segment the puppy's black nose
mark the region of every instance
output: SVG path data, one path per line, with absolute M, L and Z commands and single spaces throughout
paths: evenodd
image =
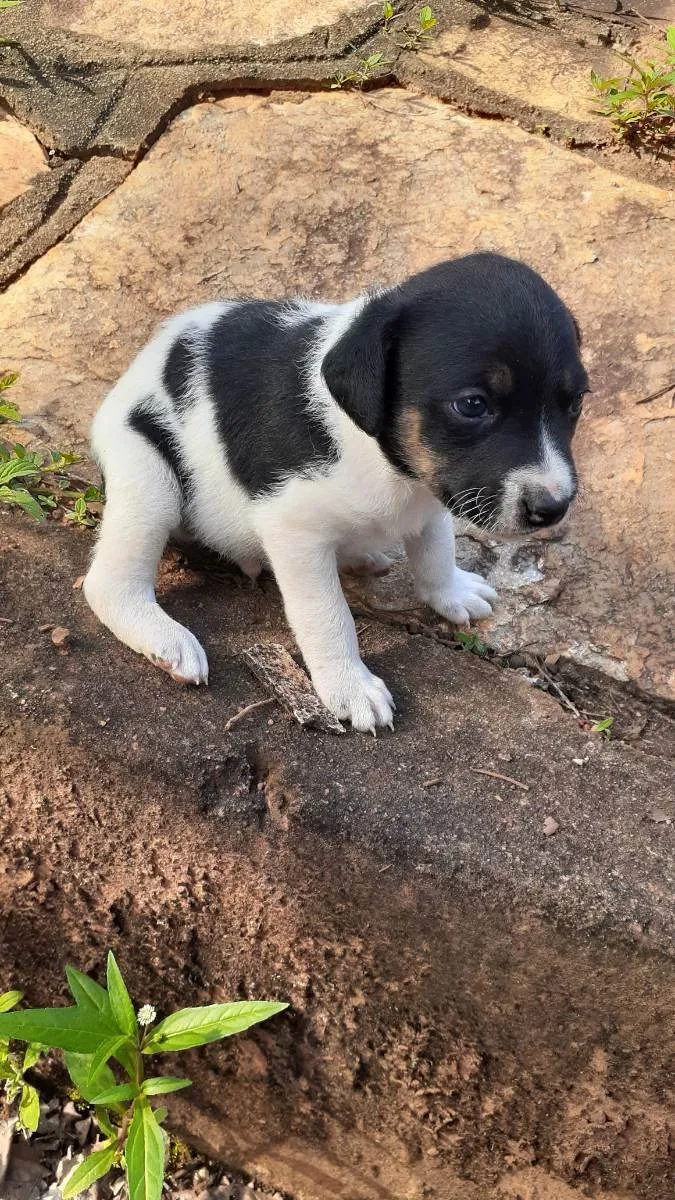
M 571 497 L 561 499 L 555 498 L 548 489 L 539 487 L 527 491 L 523 498 L 525 518 L 529 525 L 536 528 L 553 525 L 562 519 L 569 507 Z

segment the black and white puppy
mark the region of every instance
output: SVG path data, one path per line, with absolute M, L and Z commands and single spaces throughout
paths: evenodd
M 101 533 L 83 590 L 92 609 L 119 639 L 183 682 L 207 682 L 207 658 L 196 638 L 159 608 L 153 591 L 157 565 L 170 535 L 184 531 L 255 575 L 265 563 L 274 571 L 290 622 L 319 696 L 334 713 L 362 731 L 392 725 L 394 703 L 386 686 L 360 660 L 355 626 L 339 583 L 341 565 L 387 566 L 382 551 L 403 540 L 419 598 L 453 623 L 489 616 L 496 593 L 479 577 L 455 565 L 453 513 L 489 530 L 522 533 L 560 520 L 576 494 L 576 478 L 570 445 L 587 385 L 575 322 L 557 294 L 526 265 L 486 252 L 440 264 L 398 286 L 342 304 L 241 300 L 206 304 L 167 322 L 103 402 L 93 424 L 93 448 L 106 482 L 107 499 Z

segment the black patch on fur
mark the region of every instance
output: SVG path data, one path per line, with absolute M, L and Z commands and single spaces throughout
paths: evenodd
M 482 504 L 474 509 L 484 524 L 490 520 L 501 497 L 504 479 L 510 471 L 538 463 L 542 425 L 574 475 L 571 445 L 576 423 L 573 411 L 574 398 L 588 389 L 588 379 L 579 355 L 579 332 L 568 309 L 549 285 L 525 264 L 492 253 L 480 253 L 440 264 L 412 278 L 388 294 L 373 297 L 324 360 L 323 375 L 335 399 L 361 428 L 375 437 L 391 464 L 403 474 L 415 477 L 417 468 L 397 430 L 402 411 L 418 410 L 423 443 L 438 463 L 433 490 L 449 508 L 470 489 L 481 489 Z M 488 404 L 485 420 L 467 421 L 453 411 L 453 401 L 465 394 L 478 393 Z
M 279 302 L 247 301 L 221 316 L 205 337 L 205 364 L 220 437 L 226 449 L 228 464 L 239 484 L 253 497 L 272 491 L 283 479 L 335 461 L 336 447 L 324 425 L 308 410 L 305 368 L 323 319 L 311 317 L 296 325 L 280 324 L 279 317 L 285 306 Z
M 128 416 L 127 423 L 133 430 L 141 435 L 154 447 L 174 473 L 185 497 L 190 492 L 190 479 L 183 466 L 177 451 L 172 433 L 157 417 L 148 406 L 149 397 L 137 405 Z
M 390 293 L 367 303 L 359 315 L 325 357 L 322 364 L 322 375 L 333 397 L 355 423 L 368 435 L 378 437 L 384 433 L 386 426 L 386 391 L 390 365 L 389 358 L 394 343 L 398 303 Z
M 165 389 L 172 400 L 177 412 L 183 412 L 190 404 L 189 386 L 190 374 L 194 360 L 192 339 L 187 331 L 177 339 L 171 347 L 164 366 L 162 380 Z

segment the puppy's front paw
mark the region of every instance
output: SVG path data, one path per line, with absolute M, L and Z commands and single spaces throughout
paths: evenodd
M 317 692 L 324 704 L 340 719 L 350 721 L 354 729 L 375 734 L 377 727 L 387 726 L 393 729 L 393 716 L 395 705 L 391 695 L 383 681 L 369 671 L 361 661 L 353 662 L 348 661 L 312 674 L 313 682 Z
M 418 594 L 420 599 L 453 624 L 465 625 L 472 619 L 484 618 L 492 614 L 492 606 L 497 598 L 497 593 L 479 574 L 465 571 L 455 566 L 450 586 L 435 588 L 418 588 Z
M 162 631 L 162 637 L 153 642 L 152 646 L 143 649 L 143 653 L 157 666 L 168 673 L 177 683 L 198 685 L 208 683 L 208 664 L 205 652 L 198 641 L 191 632 L 176 622 L 171 621 L 171 629 L 165 627 Z

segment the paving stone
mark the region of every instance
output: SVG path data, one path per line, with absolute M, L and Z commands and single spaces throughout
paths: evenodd
M 665 481 L 672 478 L 674 415 L 668 395 L 644 405 L 636 402 L 672 381 L 673 346 L 672 293 L 665 287 L 663 265 L 672 253 L 674 202 L 665 191 L 624 179 L 509 125 L 458 116 L 438 101 L 385 89 L 370 96 L 351 94 L 239 97 L 194 107 L 179 117 L 125 182 L 0 299 L 0 323 L 9 330 L 4 347 L 6 363 L 23 373 L 16 400 L 57 436 L 82 444 L 94 408 L 160 319 L 195 302 L 233 294 L 347 297 L 372 282 L 390 283 L 443 257 L 485 247 L 521 256 L 543 272 L 568 300 L 581 323 L 593 389 L 577 440 L 583 495 L 564 538 L 495 550 L 474 549 L 511 599 L 495 616 L 491 636 L 497 648 L 557 651 L 659 695 L 673 694 L 671 647 L 664 643 L 663 630 L 672 601 L 673 496 Z
M 270 43 L 306 34 L 318 26 L 327 25 L 345 14 L 374 7 L 355 0 L 324 0 L 318 5 L 307 4 L 301 0 L 257 0 L 256 4 L 241 0 L 166 0 L 133 0 L 124 6 L 122 19 L 119 7 L 104 0 L 52 0 L 43 8 L 43 19 L 52 26 L 123 43 L 133 42 L 157 49 L 184 51 L 201 49 L 216 44 Z
M 3 112 L 0 107 L 0 208 L 27 190 L 31 185 L 36 176 L 49 170 L 47 158 L 38 141 L 30 131 L 12 116 Z
M 419 56 L 421 62 L 443 73 L 456 73 L 464 77 L 478 94 L 483 88 L 497 96 L 501 104 L 510 99 L 526 109 L 537 109 L 567 119 L 572 130 L 578 123 L 595 126 L 596 136 L 604 140 L 610 133 L 608 122 L 596 112 L 599 106 L 590 81 L 591 69 L 603 77 L 612 77 L 628 69 L 610 48 L 591 35 L 586 40 L 533 20 L 537 12 L 533 9 L 529 23 L 495 16 L 480 24 L 476 21 L 444 27 L 426 43 Z M 629 29 L 624 46 L 639 58 L 664 56 L 665 44 L 654 28 L 645 27 L 637 39 Z M 477 96 L 474 107 L 481 107 Z

